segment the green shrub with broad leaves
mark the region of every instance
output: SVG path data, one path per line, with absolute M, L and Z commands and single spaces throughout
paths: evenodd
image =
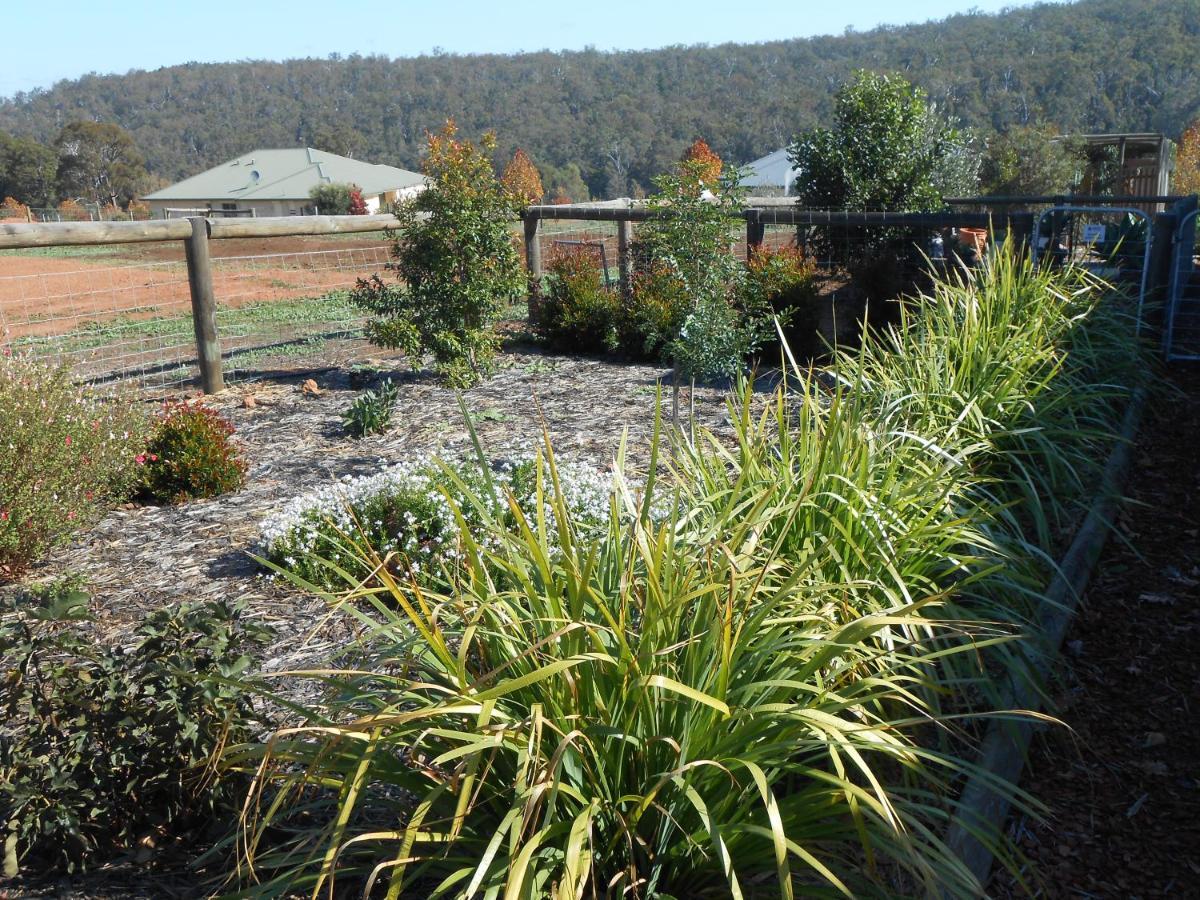
M 424 170 L 431 183 L 413 199 L 397 206 L 398 231 L 389 268 L 399 283 L 390 284 L 377 277 L 359 282 L 351 296 L 354 303 L 374 316 L 367 326 L 369 339 L 380 346 L 403 349 L 415 367 L 429 354 L 437 370 L 455 387 L 467 387 L 493 372 L 498 340 L 493 328 L 504 309 L 524 295 L 527 285 L 510 228 L 525 200 L 509 192 L 498 180 L 489 157 L 495 148 L 495 135 L 485 133 L 477 146 L 459 137 L 451 120 L 439 134 L 430 134 Z
M 88 627 L 87 597 L 76 582 L 60 582 L 18 594 L 0 610 L 0 834 L 3 843 L 5 875 L 85 870 L 137 848 L 144 839 L 152 845 L 214 829 L 221 835 L 231 827 L 247 782 L 222 780 L 214 767 L 224 747 L 244 742 L 265 726 L 250 701 L 250 693 L 230 681 L 246 671 L 251 650 L 266 638 L 263 628 L 245 620 L 240 608 L 224 603 L 188 604 L 152 612 L 135 630 L 129 648 L 99 644 Z
M 370 896 L 466 897 L 977 896 L 984 890 L 941 839 L 964 779 L 975 774 L 975 743 L 988 720 L 1014 714 L 997 706 L 1004 681 L 1029 676 L 1029 659 L 1046 650 L 1031 627 L 1051 565 L 1114 437 L 1120 402 L 1128 400 L 1139 360 L 1127 307 L 1077 272 L 1050 276 L 999 252 L 982 267 L 916 301 L 902 326 L 871 339 L 859 357 L 839 354 L 826 374 L 796 369 L 766 398 L 746 385 L 730 399 L 731 439 L 696 426 L 666 445 L 656 429 L 643 485 L 628 482 L 620 450 L 601 527 L 575 528 L 550 445 L 535 470 L 532 513 L 485 467 L 442 494 L 457 522 L 461 569 L 453 580 L 425 585 L 374 556 L 377 580 L 335 598 L 360 631 L 361 654 L 316 676 L 327 693 L 304 711 L 305 725 L 229 750 L 227 762 L 257 775 L 238 876 L 260 897 L 343 890 Z M 1015 871 L 1020 868 L 1006 834 L 980 834 Z M 993 787 L 1030 813 L 1037 802 L 997 780 Z
M 399 394 L 399 389 L 390 379 L 386 379 L 378 388 L 364 391 L 361 395 L 353 400 L 343 415 L 343 423 L 346 430 L 351 436 L 360 438 L 385 431 L 391 420 Z
M 247 465 L 232 438 L 235 426 L 213 409 L 198 402 L 170 402 L 165 405 L 154 425 L 144 451 L 136 459 L 141 467 L 140 488 L 143 497 L 153 502 L 180 503 L 193 499 L 212 498 L 241 488 L 244 484 Z
M 117 395 L 106 395 L 75 383 L 69 370 L 53 363 L 5 351 L 0 357 L 0 579 L 24 569 L 75 532 L 97 521 L 107 507 L 128 497 L 137 478 L 137 459 L 146 435 L 146 416 L 129 400 Z

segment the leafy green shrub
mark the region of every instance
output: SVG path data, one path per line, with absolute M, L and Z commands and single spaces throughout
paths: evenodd
M 622 351 L 634 359 L 661 361 L 666 357 L 668 345 L 677 335 L 692 305 L 691 298 L 681 278 L 664 265 L 643 265 L 634 270 L 631 295 L 625 303 L 620 321 L 620 346 Z
M 353 400 L 343 416 L 344 427 L 349 434 L 355 437 L 361 437 L 372 434 L 381 433 L 386 429 L 391 420 L 398 397 L 399 389 L 390 379 L 386 379 L 377 389 L 364 391 L 361 395 Z
M 399 577 L 413 576 L 423 583 L 450 580 L 463 564 L 464 546 L 459 534 L 460 514 L 467 529 L 477 529 L 488 515 L 516 526 L 505 506 L 505 491 L 532 516 L 536 516 L 537 483 L 532 459 L 523 459 L 494 476 L 474 466 L 437 464 L 400 464 L 373 475 L 350 478 L 295 498 L 261 524 L 260 541 L 267 559 L 286 572 L 323 589 L 351 588 L 376 570 L 375 555 L 386 559 L 388 571 Z M 595 469 L 582 464 L 565 463 L 560 466 L 561 487 L 571 509 L 575 527 L 593 529 L 605 519 L 608 481 Z M 486 509 L 468 501 L 467 497 L 486 497 Z
M 5 353 L 0 356 L 0 575 L 23 569 L 77 530 L 98 520 L 107 506 L 128 496 L 137 477 L 136 457 L 144 443 L 145 419 L 140 410 L 118 397 L 106 397 L 72 382 L 69 370 L 29 357 Z
M 351 299 L 375 317 L 367 325 L 369 340 L 383 347 L 403 349 L 416 368 L 425 354 L 431 354 L 438 371 L 455 387 L 467 387 L 492 372 L 498 340 L 492 328 L 504 309 L 523 295 L 527 285 L 509 226 L 523 201 L 500 186 L 488 156 L 495 150 L 495 135 L 485 134 L 478 147 L 457 138 L 454 123 L 450 120 L 439 135 L 429 135 L 424 171 L 432 182 L 412 200 L 396 207 L 399 229 L 393 248 L 394 261 L 387 265 L 400 282 L 393 287 L 377 277 L 359 282 Z
M 740 305 L 746 273 L 745 266 L 730 253 L 731 223 L 739 214 L 745 198 L 738 170 L 720 170 L 718 157 L 685 157 L 677 172 L 657 178 L 658 193 L 649 200 L 649 208 L 658 215 L 640 227 L 633 248 L 635 274 L 632 301 L 623 319 L 622 346 L 635 355 L 657 354 L 665 361 L 673 361 L 684 377 L 703 378 L 730 375 L 741 369 L 745 356 L 757 348 L 773 329 L 762 308 Z
M 195 832 L 216 821 L 223 830 L 232 824 L 237 796 L 246 786 L 217 778 L 212 765 L 222 748 L 247 740 L 261 726 L 246 691 L 223 680 L 242 675 L 248 664 L 247 650 L 265 639 L 263 628 L 242 621 L 240 609 L 222 602 L 154 610 L 136 630 L 133 645 L 127 649 L 97 644 L 85 627 L 87 599 L 76 584 L 62 583 L 16 597 L 0 618 L 0 711 L 0 826 L 3 830 L 6 876 L 28 869 L 78 871 L 136 847 L 141 839 Z
M 620 348 L 622 309 L 619 295 L 602 284 L 598 261 L 588 247 L 566 247 L 555 251 L 547 266 L 549 278 L 536 313 L 534 324 L 539 333 L 550 345 L 560 349 L 578 352 L 614 352 Z
M 355 185 L 347 183 L 335 183 L 320 183 L 311 189 L 309 195 L 321 215 L 347 215 L 355 213 L 355 192 L 358 192 L 358 203 L 362 201 L 361 193 Z
M 943 196 L 973 196 L 978 186 L 978 162 L 965 137 L 927 99 L 927 94 L 901 76 L 859 71 L 836 92 L 833 127 L 815 129 L 799 137 L 789 148 L 789 157 L 799 173 L 795 186 L 799 203 L 806 208 L 837 209 L 886 209 L 892 211 L 929 211 L 941 208 Z
M 179 503 L 193 499 L 214 497 L 239 489 L 244 483 L 247 465 L 230 439 L 234 426 L 212 409 L 200 403 L 166 403 L 138 462 L 142 465 L 140 485 L 142 495 L 154 502 Z

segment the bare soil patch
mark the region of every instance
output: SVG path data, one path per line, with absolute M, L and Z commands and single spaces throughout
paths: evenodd
M 190 295 L 181 241 L 159 244 L 131 245 L 116 255 L 82 256 L 0 255 L 0 339 L 62 334 L 85 325 L 118 319 L 134 321 L 187 312 L 190 308 Z M 353 286 L 357 278 L 381 272 L 389 257 L 389 247 L 378 238 L 333 241 L 314 237 L 217 241 L 212 245 L 214 292 L 219 304 L 231 307 L 316 296 Z

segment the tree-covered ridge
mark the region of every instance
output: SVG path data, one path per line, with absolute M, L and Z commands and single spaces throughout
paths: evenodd
M 646 187 L 701 135 L 726 160 L 747 161 L 786 144 L 795 134 L 828 118 L 835 90 L 858 68 L 900 72 L 964 125 L 985 131 L 1037 121 L 1076 131 L 1153 130 L 1176 136 L 1200 113 L 1200 4 L 1193 0 L 1085 0 L 1072 4 L 1041 4 L 996 15 L 958 14 L 941 21 L 837 36 L 742 45 L 677 47 L 635 52 L 542 52 L 513 55 L 436 55 L 405 59 L 362 57 L 183 65 L 119 75 L 90 75 L 0 102 L 0 130 L 48 143 L 75 118 L 115 122 L 131 132 L 152 173 L 172 181 L 257 147 L 308 144 L 406 168 L 418 168 L 427 130 L 435 131 L 451 116 L 469 137 L 494 127 L 500 139 L 496 158 L 504 161 L 522 146 L 541 170 L 547 191 L 563 185 L 578 200 L 582 178 L 593 195 L 621 195 Z

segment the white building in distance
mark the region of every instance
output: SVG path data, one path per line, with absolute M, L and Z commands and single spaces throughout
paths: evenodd
M 390 166 L 369 163 L 310 148 L 256 150 L 145 196 L 143 200 L 156 218 L 211 212 L 217 215 L 270 216 L 313 214 L 323 212 L 315 208 L 309 192 L 319 184 L 341 183 L 357 185 L 361 190 L 369 213 L 376 213 L 398 200 L 413 196 L 426 186 L 427 178 L 421 174 Z

